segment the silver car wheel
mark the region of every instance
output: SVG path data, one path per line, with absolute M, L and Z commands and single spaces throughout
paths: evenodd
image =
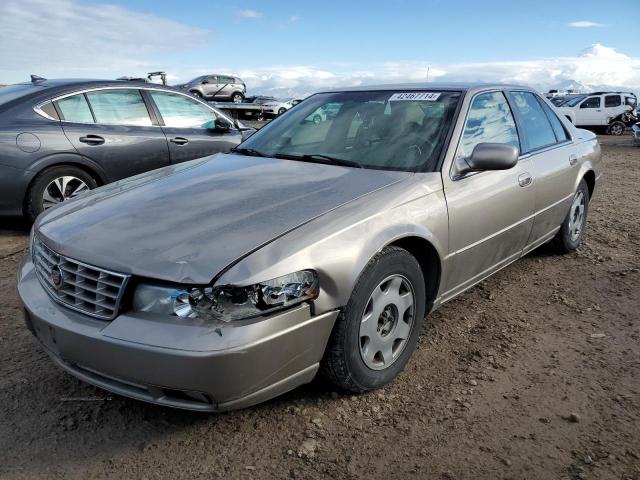
M 242 96 L 238 94 L 235 94 L 232 99 L 233 103 L 241 103 L 242 99 Z
M 610 128 L 610 134 L 616 136 L 618 136 L 623 135 L 624 131 L 624 125 L 620 123 L 614 123 Z
M 571 241 L 575 242 L 581 234 L 585 217 L 584 215 L 585 211 L 585 197 L 583 192 L 580 189 L 575 196 L 570 210 L 569 219 L 569 233 Z
M 71 198 L 72 198 L 85 191 L 90 190 L 89 186 L 82 180 L 73 176 L 62 176 L 51 181 L 44 190 L 43 195 L 43 209 L 45 210 Z
M 415 298 L 413 286 L 403 275 L 392 275 L 381 281 L 371 294 L 365 307 L 361 322 L 359 335 L 360 351 L 361 356 L 366 366 L 374 370 L 381 370 L 387 368 L 397 360 L 405 347 L 412 331 L 415 313 Z

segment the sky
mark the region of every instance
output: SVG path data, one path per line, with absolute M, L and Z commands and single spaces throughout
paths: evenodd
M 640 48 L 637 43 L 640 20 L 640 0 L 581 1 L 482 1 L 402 0 L 388 1 L 228 0 L 224 1 L 94 0 L 0 0 L 0 84 L 27 80 L 32 73 L 49 78 L 114 78 L 124 75 L 137 76 L 156 69 L 168 72 L 170 83 L 179 83 L 205 73 L 230 73 L 245 79 L 250 94 L 274 92 L 302 95 L 327 87 L 401 82 L 444 81 L 476 81 L 522 83 L 542 89 L 578 82 L 591 88 L 605 85 L 640 91 Z

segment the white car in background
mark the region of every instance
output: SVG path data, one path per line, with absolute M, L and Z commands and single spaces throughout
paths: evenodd
M 276 116 L 280 115 L 284 113 L 291 108 L 296 104 L 296 99 L 288 98 L 289 99 L 276 100 L 270 101 L 266 103 L 262 104 L 263 110 L 263 114 L 270 116 Z
M 636 108 L 637 100 L 635 94 L 624 92 L 597 92 L 578 96 L 564 103 L 557 110 L 576 126 L 581 127 L 606 127 L 607 134 L 614 135 L 622 135 L 627 125 L 624 117 Z

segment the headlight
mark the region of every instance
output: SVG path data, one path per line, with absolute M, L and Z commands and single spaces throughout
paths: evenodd
M 181 317 L 228 322 L 261 316 L 317 298 L 319 291 L 319 283 L 317 273 L 312 270 L 303 270 L 246 287 L 228 286 L 179 288 L 144 284 L 139 285 L 134 292 L 133 309 L 137 311 L 152 312 Z

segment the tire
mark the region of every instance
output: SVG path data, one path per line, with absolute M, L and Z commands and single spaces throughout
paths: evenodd
M 189 92 L 195 97 L 201 99 L 203 98 L 203 95 L 198 91 L 194 91 L 196 90 Z
M 244 100 L 244 96 L 243 94 L 239 92 L 235 92 L 232 96 L 231 99 L 233 103 L 242 103 Z
M 619 136 L 623 135 L 625 131 L 626 125 L 621 121 L 613 121 L 607 128 L 607 133 L 608 135 Z
M 320 125 L 318 124 L 322 123 L 322 117 L 319 115 L 315 115 L 313 118 L 313 123 L 316 125 Z
M 29 220 L 34 221 L 39 214 L 47 208 L 55 205 L 55 202 L 49 201 L 45 202 L 45 191 L 47 191 L 50 198 L 56 199 L 60 203 L 74 197 L 80 193 L 97 187 L 98 185 L 95 179 L 85 171 L 77 167 L 65 165 L 49 168 L 38 174 L 34 180 L 27 193 L 25 205 L 25 215 Z M 56 180 L 65 178 L 58 183 Z
M 278 111 L 278 116 L 282 115 L 283 114 L 287 111 L 287 109 L 282 107 Z
M 371 259 L 358 279 L 346 307 L 337 319 L 322 360 L 322 373 L 335 385 L 351 392 L 364 392 L 381 387 L 390 382 L 402 371 L 415 348 L 425 314 L 426 296 L 423 273 L 416 259 L 405 250 L 397 247 L 386 247 Z M 394 298 L 394 285 L 401 282 L 398 293 L 403 292 L 402 296 L 395 296 L 404 302 L 405 307 L 395 308 L 395 324 L 392 316 L 385 314 L 394 310 L 392 302 L 381 309 L 382 305 Z M 407 308 L 404 319 L 398 314 L 399 310 L 406 308 L 408 292 L 413 295 L 411 307 Z M 375 353 L 379 346 L 389 354 Z M 406 337 L 404 340 L 396 339 L 396 335 Z M 384 361 L 385 354 L 389 361 Z M 385 298 L 388 292 L 391 297 Z
M 557 233 L 552 242 L 558 252 L 564 254 L 575 251 L 581 243 L 585 233 L 590 198 L 587 183 L 582 179 L 574 196 L 570 210 Z M 578 215 L 580 216 L 579 223 L 576 223 Z M 580 214 L 579 210 L 582 204 L 582 210 Z M 580 229 L 576 234 L 576 228 Z

